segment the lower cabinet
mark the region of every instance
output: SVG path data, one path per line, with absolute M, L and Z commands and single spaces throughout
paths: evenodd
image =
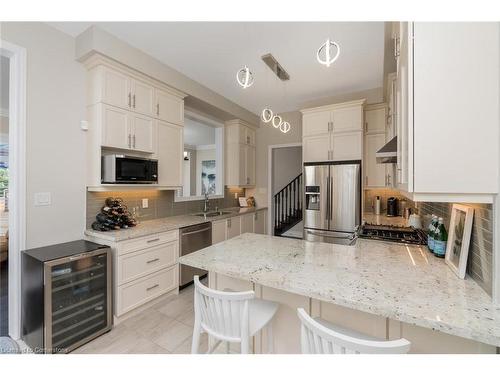
M 212 245 L 237 236 L 244 233 L 253 233 L 266 234 L 266 218 L 267 210 L 263 209 L 255 212 L 212 222 Z
M 115 317 L 121 319 L 127 313 L 164 294 L 178 291 L 179 272 L 178 268 L 179 246 L 179 230 L 173 230 L 130 240 L 115 242 L 103 241 L 93 237 L 89 237 L 92 241 L 109 245 L 112 249 L 113 256 L 114 282 L 113 290 L 114 300 L 113 312 Z

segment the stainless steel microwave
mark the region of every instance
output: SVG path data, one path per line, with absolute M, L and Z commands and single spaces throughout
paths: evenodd
M 101 172 L 101 182 L 111 184 L 156 184 L 158 181 L 158 161 L 153 159 L 143 158 L 118 154 L 102 155 Z

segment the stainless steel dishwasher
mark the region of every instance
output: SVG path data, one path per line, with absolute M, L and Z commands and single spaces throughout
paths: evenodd
M 212 227 L 211 222 L 204 223 L 182 228 L 180 230 L 180 257 L 212 245 Z M 193 282 L 193 275 L 203 276 L 207 274 L 207 271 L 185 265 L 181 265 L 180 268 L 179 282 L 180 288 L 185 287 Z

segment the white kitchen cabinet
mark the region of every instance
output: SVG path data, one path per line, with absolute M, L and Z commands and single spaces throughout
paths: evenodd
M 230 239 L 234 237 L 239 236 L 241 233 L 241 218 L 242 217 L 238 216 L 237 217 L 233 217 L 226 219 L 226 239 Z
M 365 152 L 364 163 L 365 175 L 364 188 L 371 188 L 386 187 L 388 182 L 386 172 L 386 164 L 377 164 L 375 154 L 380 148 L 384 146 L 386 138 L 384 133 L 379 134 L 369 134 L 365 135 Z
M 241 224 L 241 234 L 246 233 L 253 233 L 254 231 L 254 213 L 250 214 L 248 214 L 240 216 Z
M 180 125 L 184 125 L 184 104 L 183 99 L 173 95 L 170 93 L 156 88 L 155 93 L 155 111 L 156 117 L 164 121 Z
M 115 107 L 107 105 L 98 105 L 96 111 L 100 113 L 96 115 L 96 119 L 100 118 L 100 122 L 102 125 L 102 139 L 100 142 L 100 146 L 124 149 L 129 149 L 131 145 L 130 120 L 128 113 L 128 111 Z
M 403 23 L 399 27 L 399 55 L 397 83 L 398 188 L 416 201 L 431 201 L 492 203 L 498 191 L 499 146 L 499 120 L 498 101 L 499 59 L 498 48 L 500 36 L 498 23 Z
M 226 185 L 231 186 L 250 187 L 255 185 L 256 162 L 255 147 L 255 130 L 248 124 L 240 120 L 233 120 L 226 122 L 225 131 L 225 171 Z
M 330 160 L 331 150 L 331 136 L 328 132 L 326 135 L 320 135 L 303 137 L 303 158 L 304 162 L 316 162 Z
M 118 71 L 101 66 L 96 69 L 94 73 L 96 76 L 92 82 L 95 87 L 94 96 L 92 104 L 100 102 L 123 108 L 130 108 L 131 102 L 131 94 L 130 77 Z
M 226 240 L 226 220 L 222 220 L 220 221 L 216 221 L 212 222 L 212 244 L 216 244 L 220 242 L 222 242 Z
M 259 234 L 266 234 L 266 224 L 267 210 L 260 210 L 256 212 L 255 212 L 253 216 L 254 216 L 254 233 Z
M 155 121 L 153 118 L 133 113 L 130 113 L 130 128 L 131 140 L 131 149 L 144 152 L 153 153 L 155 148 L 153 143 L 156 141 L 155 136 Z
M 367 105 L 364 111 L 365 117 L 365 121 L 364 130 L 365 134 L 377 134 L 386 132 L 387 116 L 387 105 L 384 103 L 375 104 Z
M 158 160 L 158 182 L 159 186 L 178 187 L 182 186 L 183 174 L 183 154 L 184 146 L 183 127 L 178 125 L 168 123 L 163 121 L 157 120 L 157 145 L 156 156 Z
M 136 79 L 132 79 L 131 82 L 131 106 L 133 111 L 144 114 L 150 116 L 154 116 L 154 109 L 153 111 L 154 103 L 154 87 L 148 84 L 143 82 Z
M 333 161 L 352 160 L 360 160 L 363 156 L 363 135 L 362 131 L 363 127 L 363 107 L 365 99 L 321 107 L 301 110 L 303 117 L 303 162 Z

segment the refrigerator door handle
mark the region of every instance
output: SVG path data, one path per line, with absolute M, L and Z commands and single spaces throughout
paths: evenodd
M 326 195 L 326 219 L 328 223 L 330 219 L 330 184 L 329 182 L 330 176 L 326 177 L 326 189 L 327 187 Z
M 333 223 L 331 222 L 333 219 L 333 208 L 334 198 L 333 200 L 334 188 L 333 184 L 334 180 L 334 177 L 330 177 L 330 182 L 329 180 L 330 186 L 330 200 L 329 209 L 330 213 L 329 218 L 330 222 L 328 227 L 333 228 Z

